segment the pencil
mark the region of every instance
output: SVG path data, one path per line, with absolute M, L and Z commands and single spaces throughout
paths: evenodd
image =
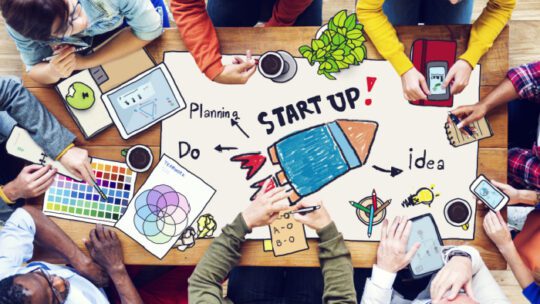
M 320 209 L 321 206 L 319 205 L 315 206 L 314 206 L 302 208 L 294 211 L 291 211 L 291 214 L 294 214 L 299 213 L 303 215 L 309 213 L 313 212 L 319 209 Z
M 348 202 L 354 207 L 369 214 L 370 210 L 370 209 L 353 201 Z
M 375 212 L 378 208 L 377 207 L 377 195 L 375 189 L 373 189 L 372 194 L 372 205 L 374 209 Z
M 387 201 L 383 204 L 375 211 L 374 216 L 376 216 L 386 208 L 389 206 L 392 200 L 391 199 Z
M 373 204 L 371 207 L 370 205 L 369 221 L 368 230 L 367 235 L 368 233 L 368 238 L 370 238 L 372 234 L 373 225 L 374 215 L 374 209 Z
M 92 178 L 92 185 L 96 190 L 101 197 L 104 201 L 107 201 L 108 198 L 107 197 L 103 191 Z

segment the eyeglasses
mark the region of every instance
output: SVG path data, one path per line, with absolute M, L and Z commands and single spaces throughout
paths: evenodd
M 45 270 L 41 268 L 37 268 L 33 270 L 32 269 L 31 273 L 36 273 L 40 275 L 46 279 L 55 299 L 59 304 L 64 304 L 66 299 L 62 299 L 61 293 L 53 286 L 53 280 L 50 274 Z
M 81 0 L 78 0 L 76 4 L 74 6 L 68 17 L 67 28 L 63 31 L 61 40 L 64 41 L 66 36 L 70 36 L 73 32 L 73 22 L 79 18 L 81 14 L 82 8 L 81 4 Z M 81 6 L 81 10 L 78 10 L 79 6 Z

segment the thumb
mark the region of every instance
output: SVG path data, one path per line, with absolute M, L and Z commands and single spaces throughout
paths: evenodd
M 420 85 L 423 91 L 426 95 L 430 95 L 430 91 L 428 86 L 427 84 L 424 76 L 421 76 L 420 79 Z
M 297 213 L 295 214 L 294 214 L 293 218 L 297 221 L 303 224 L 306 224 L 308 221 L 306 217 L 306 215 L 302 215 L 298 213 Z
M 237 64 L 237 69 L 242 72 L 251 68 L 255 66 L 255 64 L 254 63 L 250 61 L 247 61 L 242 63 L 238 65 Z
M 458 129 L 462 129 L 463 127 L 468 126 L 475 122 L 475 121 L 479 119 L 477 119 L 471 115 L 470 115 L 465 118 L 466 119 L 461 120 L 461 122 L 457 125 Z
M 492 183 L 493 184 L 498 188 L 502 190 L 504 190 L 505 189 L 507 185 L 499 182 L 495 180 L 492 179 L 491 181 Z
M 446 89 L 450 84 L 454 77 L 455 73 L 456 72 L 452 69 L 451 68 L 447 75 L 444 81 L 443 82 L 442 87 Z
M 465 292 L 471 299 L 477 303 L 478 303 L 477 299 L 475 298 L 472 286 L 472 282 L 470 280 L 465 284 L 464 288 Z

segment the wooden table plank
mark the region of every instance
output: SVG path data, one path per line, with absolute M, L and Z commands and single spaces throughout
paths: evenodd
M 122 140 L 114 126 L 90 141 L 83 140 L 81 135 L 57 94 L 51 88 L 33 87 L 32 92 L 72 131 L 80 138 L 79 144 L 87 148 L 92 156 L 115 160 L 122 160 L 121 149 L 134 144 L 141 143 L 151 146 L 155 156 L 159 155 L 159 139 L 160 125 L 155 126 L 141 135 L 127 141 Z M 269 50 L 284 49 L 296 55 L 298 46 L 310 42 L 316 28 L 227 28 L 218 30 L 224 53 L 241 53 L 250 47 L 256 55 Z M 507 117 L 505 108 L 501 107 L 488 116 L 495 133 L 494 137 L 481 142 L 479 150 L 479 172 L 501 181 L 506 181 L 507 145 Z M 212 240 L 198 240 L 196 246 L 183 253 L 173 248 L 169 254 L 161 261 L 155 258 L 122 232 L 121 237 L 126 264 L 167 264 L 192 265 L 196 264 Z M 248 241 L 243 248 L 242 265 L 318 266 L 316 241 L 310 240 L 310 250 L 281 258 L 275 258 L 272 253 L 262 252 L 262 243 L 258 241 Z M 508 67 L 508 29 L 505 29 L 483 61 L 480 95 L 485 96 L 504 78 Z M 469 33 L 469 26 L 433 26 L 428 27 L 398 27 L 398 33 L 407 47 L 416 39 L 423 37 L 433 39 L 457 39 L 460 52 L 465 48 Z M 480 249 L 486 263 L 490 269 L 506 269 L 506 264 L 481 227 L 485 210 L 481 209 L 477 216 L 475 240 L 469 243 Z M 167 30 L 162 37 L 151 44 L 147 49 L 157 62 L 162 61 L 163 51 L 174 50 L 186 50 L 175 30 Z M 353 254 L 353 264 L 357 267 L 371 267 L 374 261 L 377 243 L 347 242 Z M 86 238 L 93 225 L 84 223 L 59 219 L 54 219 L 84 251 L 81 239 Z M 368 53 L 370 58 L 380 58 L 372 46 L 368 42 Z M 137 184 L 141 184 L 148 174 L 138 177 Z M 35 257 L 46 257 L 46 253 L 37 251 Z M 38 205 L 43 200 L 39 198 L 31 201 Z M 446 243 L 464 243 L 461 241 L 449 241 Z M 26 81 L 28 86 L 34 86 L 31 82 Z

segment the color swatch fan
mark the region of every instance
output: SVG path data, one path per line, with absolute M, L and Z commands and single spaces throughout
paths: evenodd
M 114 225 L 125 211 L 129 202 L 133 195 L 136 177 L 136 173 L 132 171 L 123 163 L 116 162 L 93 158 L 91 163 L 96 179 L 96 184 L 101 187 L 107 197 L 107 201 L 103 200 L 97 191 L 93 186 L 86 183 L 77 181 L 62 175 L 56 175 L 53 185 L 46 191 L 43 207 L 43 212 L 47 215 L 79 221 L 109 225 Z

